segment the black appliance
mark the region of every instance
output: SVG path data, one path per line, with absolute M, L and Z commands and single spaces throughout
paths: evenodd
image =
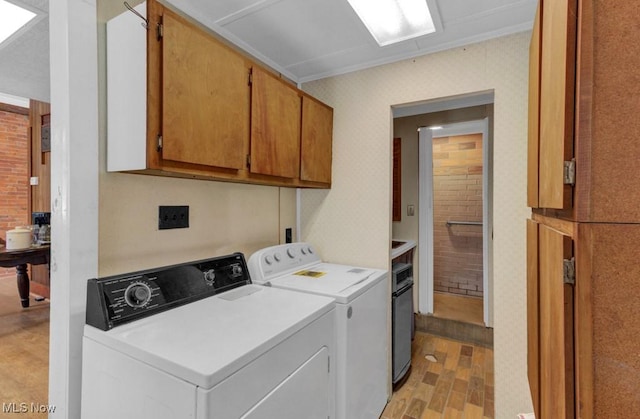
M 413 335 L 413 268 L 412 264 L 404 263 L 393 263 L 392 268 L 392 366 L 393 385 L 397 383 L 405 376 L 409 369 L 411 364 L 411 343 Z
M 154 269 L 96 279 L 88 279 L 86 318 L 86 323 L 102 330 L 108 330 L 116 326 L 186 304 L 251 283 L 243 253 L 235 253 L 231 255 Z

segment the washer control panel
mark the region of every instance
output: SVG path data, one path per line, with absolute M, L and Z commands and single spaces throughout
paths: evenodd
M 143 271 L 97 279 L 88 280 L 86 323 L 103 330 L 108 330 L 121 324 L 154 314 L 250 283 L 250 278 L 244 257 L 240 252 L 231 255 Z
M 258 283 L 265 283 L 273 278 L 302 268 L 308 265 L 320 262 L 321 260 L 314 248 L 308 243 L 301 242 L 299 243 L 292 243 L 268 247 L 260 250 L 255 253 L 249 258 L 248 265 L 253 282 Z

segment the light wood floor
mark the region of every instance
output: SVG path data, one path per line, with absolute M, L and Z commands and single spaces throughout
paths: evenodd
M 484 419 L 494 419 L 494 382 L 493 351 L 490 349 L 419 332 L 417 332 L 412 345 L 412 365 L 409 376 L 403 384 L 394 390 L 391 400 L 382 414 L 381 419 L 439 419 L 443 418 Z M 433 362 L 426 359 L 426 355 L 434 355 L 437 361 Z
M 473 324 L 484 325 L 483 314 L 483 298 L 461 296 L 450 294 L 434 292 L 434 317 L 456 320 Z
M 0 278 L 0 402 L 5 404 L 16 403 L 18 408 L 23 403 L 41 405 L 47 405 L 48 393 L 49 339 L 49 301 L 36 302 L 31 297 L 29 309 L 22 309 L 18 295 L 15 276 L 11 278 Z M 46 414 L 28 412 L 19 414 L 6 413 L 6 415 L 24 418 L 46 418 Z M 0 409 L 0 418 L 4 415 Z

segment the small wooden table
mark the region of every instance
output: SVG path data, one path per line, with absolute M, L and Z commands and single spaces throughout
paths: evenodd
M 24 249 L 8 250 L 4 247 L 0 249 L 0 267 L 16 267 L 17 277 L 17 285 L 23 309 L 29 307 L 29 291 L 30 287 L 27 264 L 37 265 L 40 264 L 49 264 L 50 258 L 50 245 L 43 245 L 41 246 L 34 246 Z

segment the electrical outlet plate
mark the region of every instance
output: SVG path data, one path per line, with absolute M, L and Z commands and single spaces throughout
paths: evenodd
M 189 206 L 159 206 L 159 215 L 158 226 L 159 230 L 181 228 L 189 228 Z
M 285 243 L 292 243 L 292 228 L 286 228 L 285 231 Z

